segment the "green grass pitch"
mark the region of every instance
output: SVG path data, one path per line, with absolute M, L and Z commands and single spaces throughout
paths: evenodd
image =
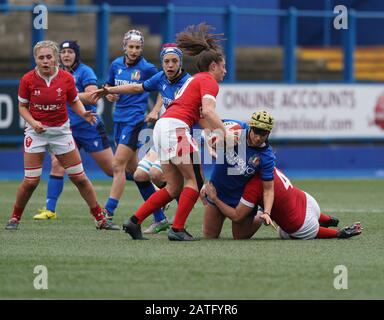
M 346 240 L 281 241 L 277 239 L 272 227 L 263 227 L 251 240 L 237 241 L 232 240 L 229 220 L 225 223 L 220 240 L 203 240 L 191 243 L 176 243 L 168 241 L 165 232 L 151 237 L 150 241 L 134 241 L 122 231 L 97 231 L 85 204 L 72 184 L 67 181 L 57 208 L 59 221 L 33 221 L 32 216 L 44 205 L 46 184 L 42 182 L 31 199 L 25 212 L 18 231 L 5 231 L 4 227 L 13 205 L 18 182 L 0 182 L 0 299 L 208 299 L 384 299 L 384 238 L 383 234 L 384 202 L 384 180 L 295 180 L 295 184 L 311 194 L 317 199 L 323 211 L 339 218 L 341 227 L 360 220 L 364 229 L 362 235 Z M 114 220 L 121 225 L 124 219 L 131 215 L 142 201 L 133 183 L 128 183 Z M 188 230 L 195 235 L 201 235 L 203 207 L 199 201 L 191 214 L 187 223 Z M 33 272 L 36 265 L 45 265 L 48 271 L 48 290 L 36 290 L 33 285 L 36 276 Z M 334 267 L 343 264 L 348 270 L 348 289 L 334 289 Z M 111 181 L 94 181 L 99 201 L 102 205 L 109 194 Z M 172 203 L 167 215 L 174 215 L 176 203 Z

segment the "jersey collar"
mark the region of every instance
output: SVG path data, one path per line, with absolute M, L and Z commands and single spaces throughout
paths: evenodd
M 124 54 L 123 59 L 124 65 L 127 67 L 132 67 L 138 64 L 143 58 L 143 56 L 141 56 L 137 59 L 136 60 L 134 63 L 130 64 L 129 65 L 126 61 L 126 57 Z
M 181 69 L 182 73 L 181 71 L 180 75 L 175 78 L 171 80 L 167 79 L 170 84 L 174 84 L 178 82 L 179 82 L 179 80 L 183 78 L 187 73 L 184 69 Z
M 35 69 L 36 74 L 45 81 L 48 87 L 49 87 L 51 82 L 57 75 L 59 71 L 59 68 L 57 67 L 55 67 L 55 71 L 53 75 L 49 77 L 46 77 L 41 74 L 40 73 L 37 67 Z

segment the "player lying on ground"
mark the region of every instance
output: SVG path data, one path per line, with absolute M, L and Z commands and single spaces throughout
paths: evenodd
M 334 229 L 328 227 L 335 227 L 340 223 L 338 219 L 322 213 L 318 204 L 312 196 L 296 187 L 292 185 L 289 179 L 279 170 L 275 167 L 274 176 L 274 188 L 275 197 L 273 206 L 270 215 L 271 219 L 275 221 L 279 227 L 279 236 L 283 239 L 309 239 L 332 238 L 349 238 L 360 234 L 362 229 L 359 221 L 341 229 Z M 260 175 L 255 175 L 246 186 L 240 201 L 235 208 L 230 206 L 221 200 L 217 195 L 215 187 L 209 182 L 205 187 L 205 193 L 209 199 L 218 209 L 217 215 L 222 214 L 216 220 L 222 221 L 227 217 L 232 220 L 232 231 L 234 239 L 248 239 L 253 236 L 263 222 L 257 211 L 258 206 L 263 206 L 263 195 L 262 180 Z M 212 224 L 216 221 L 207 215 L 212 213 L 206 210 L 205 213 L 203 229 L 205 238 L 217 238 L 221 231 L 222 223 Z

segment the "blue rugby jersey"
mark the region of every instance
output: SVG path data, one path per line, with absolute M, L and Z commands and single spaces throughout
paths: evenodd
M 163 70 L 159 72 L 143 83 L 143 89 L 146 91 L 158 91 L 162 97 L 163 103 L 165 110 L 174 99 L 180 89 L 186 81 L 186 80 L 192 76 L 188 73 L 183 70 L 181 74 L 176 78 L 171 81 L 167 78 Z
M 71 72 L 75 80 L 76 88 L 79 93 L 84 92 L 85 88 L 90 85 L 97 85 L 97 78 L 93 70 L 88 66 L 82 63 L 80 63 L 75 70 Z M 77 125 L 81 123 L 88 123 L 84 119 L 75 113 L 69 105 L 68 107 L 68 114 L 70 121 L 71 126 Z M 91 110 L 96 113 L 96 105 L 86 105 L 85 108 L 87 110 Z
M 124 55 L 115 59 L 111 64 L 107 81 L 107 84 L 113 86 L 142 83 L 146 80 L 150 78 L 158 72 L 157 68 L 152 64 L 146 61 L 144 57 L 139 58 L 135 64 L 129 66 L 124 63 Z M 144 92 L 140 94 L 120 94 L 119 99 L 116 103 L 113 118 L 114 122 L 125 122 L 138 123 L 144 121 L 146 112 L 148 105 L 149 92 Z
M 275 163 L 276 158 L 270 145 L 268 143 L 263 147 L 251 147 L 246 145 L 245 156 L 240 152 L 238 154 L 240 146 L 235 146 L 234 151 L 224 153 L 224 163 L 220 164 L 216 163 L 212 171 L 211 180 L 217 190 L 217 194 L 220 199 L 227 204 L 235 208 L 239 202 L 246 184 L 255 174 L 260 172 L 262 180 L 267 181 L 273 180 Z M 246 123 L 234 120 L 225 120 L 239 123 L 243 129 L 242 132 L 241 142 L 247 142 L 249 127 Z M 232 174 L 228 174 L 230 169 L 231 168 Z

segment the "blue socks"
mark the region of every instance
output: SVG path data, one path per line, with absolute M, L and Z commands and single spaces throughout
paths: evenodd
M 134 181 L 133 174 L 126 171 L 126 181 Z
M 140 193 L 144 200 L 147 200 L 152 194 L 156 192 L 156 191 L 153 185 L 150 181 L 140 182 L 135 181 Z M 166 217 L 162 209 L 158 209 L 158 210 L 154 212 L 154 218 L 155 222 L 158 222 L 165 219 Z
M 110 215 L 114 215 L 114 210 L 117 208 L 119 201 L 115 199 L 109 197 L 105 206 L 105 208 L 108 212 Z
M 59 197 L 63 190 L 64 183 L 64 179 L 65 178 L 57 176 L 51 175 L 50 174 L 47 187 L 46 208 L 48 210 L 55 212 L 56 208 L 56 204 Z

